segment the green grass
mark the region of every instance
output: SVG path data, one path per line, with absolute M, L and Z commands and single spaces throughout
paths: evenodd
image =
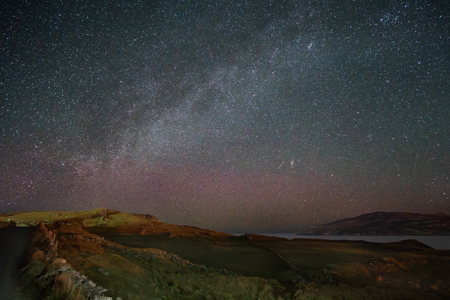
M 58 220 L 62 220 L 78 218 L 96 218 L 103 214 L 105 209 L 101 208 L 88 211 L 69 212 L 59 211 L 35 211 L 15 213 L 0 215 L 0 221 L 14 220 L 16 223 L 39 222 L 41 219 L 45 222 L 53 222 Z
M 143 218 L 142 216 L 137 215 L 130 213 L 118 213 L 110 214 L 108 218 L 104 218 L 105 208 L 96 209 L 87 211 L 68 212 L 60 211 L 35 211 L 15 213 L 0 215 L 0 221 L 7 222 L 13 220 L 20 226 L 27 226 L 30 224 L 37 224 L 41 219 L 45 223 L 51 223 L 57 221 L 61 221 L 75 219 L 82 221 L 84 227 L 107 227 L 130 226 L 140 225 L 144 227 L 147 226 L 151 226 L 154 224 L 164 224 L 157 220 Z
M 238 276 L 228 276 L 187 269 L 175 263 L 168 262 L 157 258 L 143 258 L 121 252 L 110 248 L 106 254 L 89 256 L 80 266 L 84 273 L 92 280 L 98 284 L 108 288 L 107 296 L 120 297 L 124 299 L 229 299 L 269 299 L 274 300 L 281 295 L 286 296 L 285 288 L 276 281 L 269 281 L 261 278 Z
M 206 238 L 197 237 L 193 238 L 169 238 L 156 235 L 144 235 L 146 236 L 118 234 L 112 230 L 104 229 L 89 228 L 88 231 L 104 236 L 108 240 L 115 242 L 128 247 L 147 248 L 157 248 L 175 254 L 196 264 L 204 265 L 219 269 L 226 269 L 247 276 L 255 276 L 269 279 L 274 278 L 283 282 L 290 281 L 297 273 L 289 268 L 285 263 L 274 254 L 260 247 L 253 245 L 246 237 L 228 237 L 220 241 L 213 241 Z

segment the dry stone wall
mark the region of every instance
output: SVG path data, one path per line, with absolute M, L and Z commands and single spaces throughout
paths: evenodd
M 68 277 L 69 281 L 73 283 L 74 288 L 80 288 L 82 294 L 88 299 L 113 299 L 102 294 L 108 290 L 105 288 L 97 285 L 72 267 L 64 258 L 57 257 L 58 240 L 56 242 L 56 235 L 43 224 L 41 221 L 32 235 L 32 244 L 29 257 L 31 261 L 38 261 L 46 268 L 34 279 L 38 282 L 43 283 L 54 282 L 58 275 L 64 275 Z M 25 267 L 23 271 L 27 271 Z

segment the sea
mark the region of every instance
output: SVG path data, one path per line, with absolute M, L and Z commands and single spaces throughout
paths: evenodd
M 256 234 L 268 236 L 280 237 L 291 240 L 295 238 L 300 239 L 312 239 L 335 240 L 360 240 L 369 242 L 380 243 L 398 242 L 399 241 L 413 239 L 418 241 L 435 249 L 440 250 L 450 250 L 450 235 L 416 235 L 382 236 L 334 236 L 326 235 L 328 236 L 320 235 L 298 235 L 295 233 L 258 233 Z M 238 233 L 233 235 L 244 235 L 240 233 Z

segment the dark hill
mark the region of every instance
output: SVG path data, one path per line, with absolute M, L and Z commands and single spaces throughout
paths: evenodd
M 353 218 L 349 218 L 335 221 L 330 223 L 318 225 L 315 228 L 307 230 L 304 234 L 311 235 L 445 235 L 450 234 L 450 216 L 443 214 L 423 214 L 413 213 L 391 212 L 375 212 L 358 216 Z

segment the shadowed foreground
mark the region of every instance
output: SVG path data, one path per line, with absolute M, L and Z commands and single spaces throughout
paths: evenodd
M 21 264 L 27 249 L 29 245 L 30 235 L 32 228 L 26 228 L 8 227 L 0 231 L 0 299 L 27 299 L 24 294 L 24 292 L 20 290 L 20 285 L 18 281 L 18 269 Z

